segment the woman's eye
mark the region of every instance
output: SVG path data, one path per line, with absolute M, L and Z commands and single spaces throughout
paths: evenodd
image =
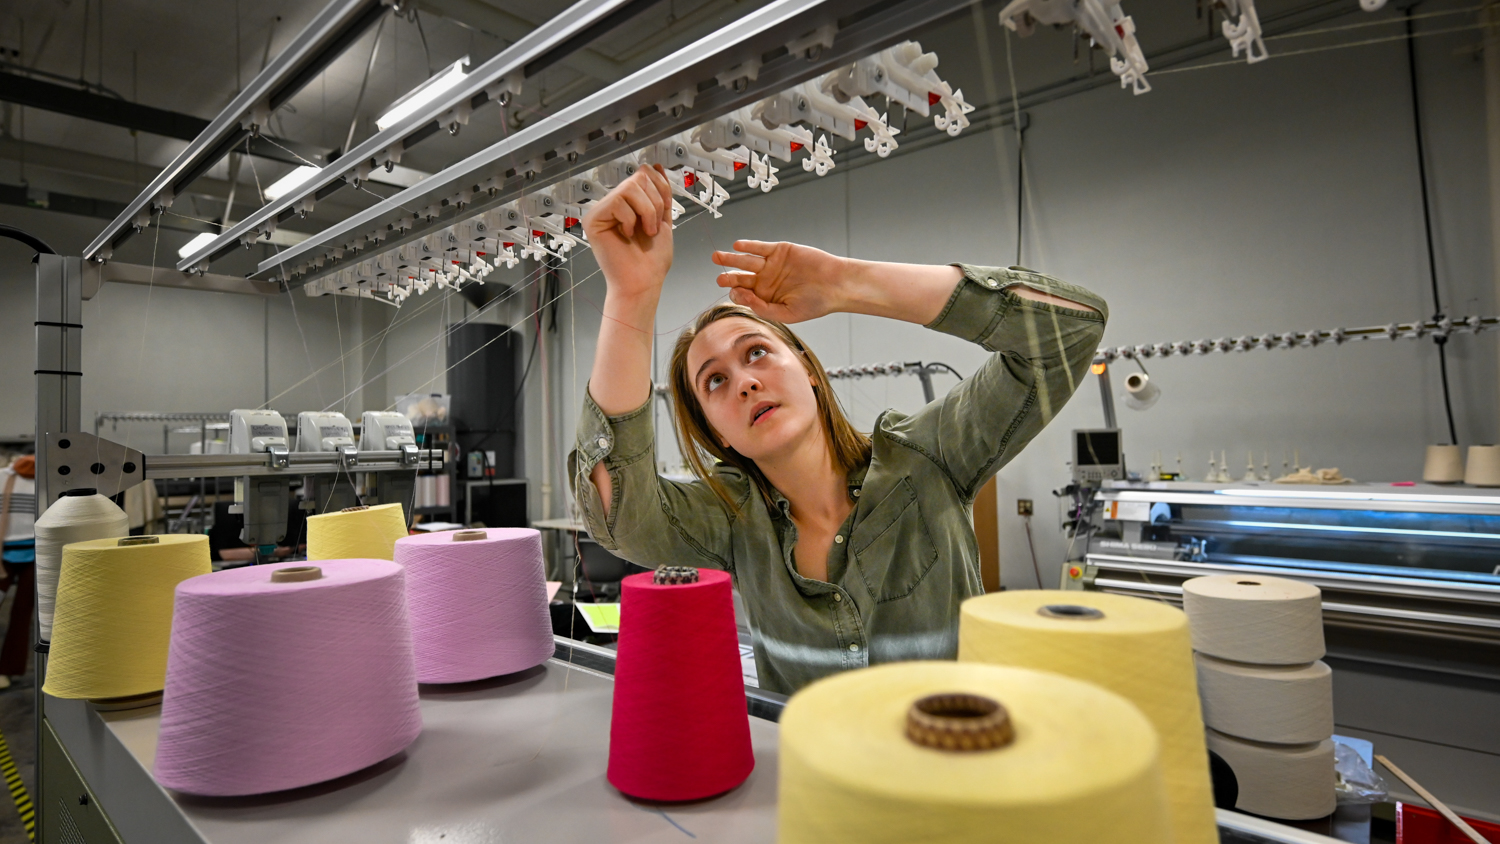
M 712 391 L 722 384 L 724 380 L 723 376 L 715 374 L 710 376 L 705 383 L 707 390 Z
M 764 347 L 755 347 L 751 349 L 748 357 L 750 361 L 755 361 L 765 356 L 768 352 Z

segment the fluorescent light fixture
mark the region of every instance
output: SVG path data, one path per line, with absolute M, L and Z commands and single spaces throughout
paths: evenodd
M 269 200 L 274 200 L 294 190 L 320 172 L 319 168 L 305 165 L 298 167 L 269 186 L 264 191 L 265 197 Z
M 194 253 L 215 239 L 218 235 L 208 232 L 204 232 L 196 235 L 186 244 L 178 250 L 179 258 L 185 258 Z
M 464 69 L 470 59 L 466 56 L 434 75 L 417 87 L 399 99 L 382 115 L 375 121 L 379 130 L 384 130 L 406 118 L 432 102 L 464 80 L 467 75 Z
M 1288 498 L 1379 502 L 1500 505 L 1500 497 L 1493 496 L 1414 494 L 1363 492 L 1344 492 L 1300 490 L 1240 489 L 1215 490 L 1215 494 L 1280 499 Z

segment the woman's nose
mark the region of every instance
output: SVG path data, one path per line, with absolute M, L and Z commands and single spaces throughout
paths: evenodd
M 752 377 L 745 377 L 741 383 L 741 387 L 740 392 L 742 396 L 747 396 L 754 392 L 758 392 L 759 386 L 758 381 Z

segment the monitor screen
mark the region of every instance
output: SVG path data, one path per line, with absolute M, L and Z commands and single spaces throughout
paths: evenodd
M 1120 432 L 1116 430 L 1105 430 L 1103 431 L 1075 431 L 1076 443 L 1076 458 L 1079 466 L 1103 466 L 1118 465 L 1120 461 Z

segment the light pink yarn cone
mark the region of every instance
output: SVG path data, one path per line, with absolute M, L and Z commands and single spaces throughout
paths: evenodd
M 317 560 L 322 578 L 297 582 L 272 582 L 273 571 L 309 564 L 290 563 L 239 568 L 190 578 L 177 586 L 159 739 L 153 773 L 163 786 L 187 793 L 219 796 L 267 793 L 322 782 L 365 768 L 405 749 L 420 734 L 421 721 L 402 571 L 394 562 L 373 559 Z
M 441 532 L 404 537 L 396 541 L 394 560 L 405 568 L 418 681 L 425 683 L 451 683 L 472 681 L 520 671 L 543 663 L 554 651 L 539 532 L 531 529 L 489 528 L 482 539 L 456 541 L 479 531 Z

